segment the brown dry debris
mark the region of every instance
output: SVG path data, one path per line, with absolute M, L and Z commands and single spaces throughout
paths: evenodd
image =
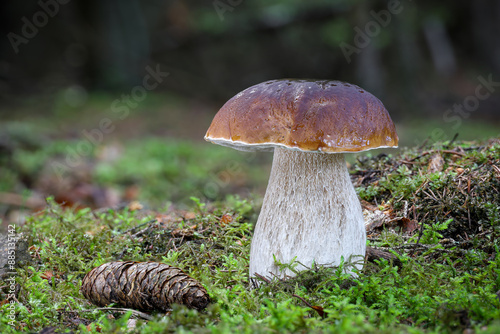
M 171 236 L 175 238 L 191 238 L 193 235 L 194 237 L 194 228 L 198 227 L 195 224 L 192 228 L 178 229 L 176 229 L 171 232 Z
M 224 214 L 220 219 L 220 223 L 223 224 L 227 224 L 232 222 L 233 221 L 233 217 L 232 216 L 228 214 Z
M 451 219 L 454 219 L 447 229 L 440 233 L 445 237 L 460 241 L 467 240 L 474 236 L 492 228 L 492 220 L 500 202 L 500 161 L 498 157 L 499 149 L 498 142 L 491 141 L 479 146 L 471 146 L 476 143 L 465 143 L 449 148 L 429 147 L 409 152 L 403 157 L 390 157 L 383 154 L 375 157 L 361 157 L 356 171 L 351 175 L 353 183 L 359 188 L 371 190 L 361 197 L 365 216 L 367 231 L 376 233 L 387 228 L 399 229 L 403 234 L 411 235 L 424 224 L 428 226 Z
M 189 276 L 180 269 L 165 264 L 153 262 L 122 262 L 118 261 L 104 264 L 92 270 L 83 278 L 81 290 L 82 294 L 94 304 L 100 306 L 105 306 L 111 303 L 116 303 L 122 306 L 144 311 L 151 311 L 156 310 L 165 312 L 169 310 L 172 303 L 183 304 L 190 308 L 202 310 L 210 303 L 208 293 L 200 283 Z
M 443 158 L 440 153 L 435 153 L 430 159 L 427 170 L 427 173 L 434 173 L 442 171 L 443 167 L 443 166 L 445 162 Z
M 377 233 L 386 228 L 398 229 L 403 233 L 410 235 L 418 228 L 418 223 L 416 220 L 412 220 L 407 217 L 407 213 L 403 213 L 403 217 L 396 215 L 399 213 L 394 211 L 391 205 L 385 203 L 381 208 L 383 211 L 378 207 L 363 200 L 361 202 L 365 223 L 365 228 L 369 236 L 372 233 Z

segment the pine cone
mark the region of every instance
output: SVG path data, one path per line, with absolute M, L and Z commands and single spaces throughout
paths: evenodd
M 167 312 L 172 303 L 184 304 L 190 308 L 202 310 L 210 303 L 208 293 L 200 283 L 189 276 L 180 269 L 165 264 L 153 262 L 135 262 L 131 261 L 125 262 L 118 261 L 103 264 L 93 269 L 83 278 L 81 290 L 82 294 L 94 304 L 100 306 L 116 303 L 124 307 L 145 311 L 157 310 Z

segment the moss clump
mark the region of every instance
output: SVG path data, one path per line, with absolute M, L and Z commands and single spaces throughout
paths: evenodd
M 402 216 L 405 209 L 407 217 L 428 226 L 451 220 L 450 224 L 442 233 L 444 237 L 460 241 L 469 240 L 475 236 L 495 233 L 500 217 L 500 140 L 491 140 L 481 145 L 474 143 L 461 143 L 452 148 L 439 145 L 404 151 L 400 156 L 394 157 L 383 155 L 371 158 L 363 158 L 355 168 L 353 180 L 358 187 L 358 193 L 361 199 L 374 203 L 389 203 L 391 209 Z

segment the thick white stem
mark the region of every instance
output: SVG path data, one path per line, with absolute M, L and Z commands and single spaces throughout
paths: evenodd
M 348 173 L 343 154 L 309 153 L 275 148 L 272 169 L 261 212 L 256 225 L 251 247 L 250 264 L 250 277 L 254 277 L 254 273 L 269 277 L 272 273 L 280 277 L 294 274 L 288 270 L 280 273 L 274 261 L 273 254 L 281 263 L 290 263 L 294 258 L 305 266 L 310 268 L 313 263 L 324 265 L 339 265 L 342 255 L 345 261 L 358 262 L 357 268 L 361 268 L 361 261 L 366 249 L 366 235 L 361 207 Z M 306 269 L 300 266 L 296 269 Z

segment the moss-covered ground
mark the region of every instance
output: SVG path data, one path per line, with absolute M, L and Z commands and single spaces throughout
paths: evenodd
M 114 149 L 126 151 L 113 160 L 99 160 L 98 152 L 91 163 L 93 183 L 103 187 L 116 184 L 124 193 L 131 184 L 140 187 L 140 195 L 130 196 L 142 203 L 133 202 L 102 209 L 63 206 L 60 201 L 51 198 L 42 210 L 29 216 L 24 224 L 15 224 L 15 233 L 25 239 L 31 255 L 10 275 L 15 281 L 13 321 L 7 317 L 11 309 L 8 301 L 10 285 L 2 283 L 0 333 L 37 332 L 49 328 L 77 333 L 186 333 L 446 333 L 500 333 L 500 260 L 498 235 L 500 227 L 500 140 L 493 139 L 485 142 L 460 142 L 437 144 L 403 150 L 395 156 L 383 154 L 359 157 L 350 167 L 354 183 L 366 214 L 369 246 L 392 252 L 399 258 L 398 264 L 382 260 L 367 263 L 355 278 L 344 275 L 341 268 L 314 267 L 299 272 L 296 278 L 285 281 L 262 281 L 256 289 L 249 280 L 248 267 L 252 230 L 259 211 L 261 196 L 248 196 L 247 184 L 265 184 L 268 158 L 231 153 L 197 147 L 186 143 L 159 144 L 153 140 Z M 201 282 L 210 294 L 211 304 L 202 312 L 175 305 L 168 314 L 152 314 L 153 320 L 138 319 L 133 328 L 126 329 L 136 314 L 95 307 L 84 299 L 79 290 L 84 274 L 96 266 L 113 260 L 158 261 L 179 267 Z M 9 177 L 2 175 L 3 191 L 15 190 L 22 175 L 34 184 L 44 172 L 44 163 L 67 150 L 66 144 L 52 144 L 36 151 L 37 159 L 19 149 L 5 160 L 12 164 Z M 298 263 L 285 264 L 301 270 Z

